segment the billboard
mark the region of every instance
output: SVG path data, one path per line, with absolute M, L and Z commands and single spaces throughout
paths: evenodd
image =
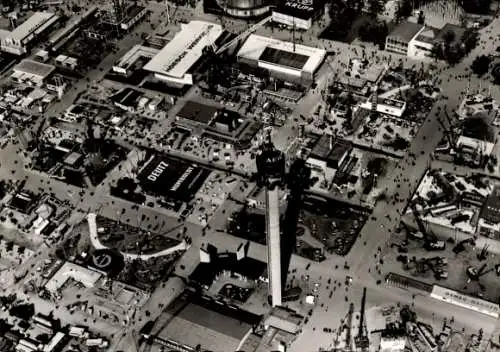
M 287 9 L 292 9 L 307 12 L 313 12 L 315 8 L 314 7 L 314 1 L 312 0 L 286 0 L 284 4 L 284 8 Z
M 162 196 L 180 201 L 188 201 L 193 197 L 204 182 L 210 173 L 210 170 L 186 162 L 181 160 L 169 158 L 159 155 L 151 158 L 139 174 L 138 178 L 142 188 L 147 192 L 152 193 L 157 196 Z

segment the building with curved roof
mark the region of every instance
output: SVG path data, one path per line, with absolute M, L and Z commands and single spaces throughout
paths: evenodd
M 236 17 L 243 18 L 260 17 L 270 12 L 271 1 L 267 0 L 217 0 L 217 4 L 223 11 L 229 15 Z

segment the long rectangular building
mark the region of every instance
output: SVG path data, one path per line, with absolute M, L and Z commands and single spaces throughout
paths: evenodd
M 283 41 L 258 35 L 252 34 L 248 38 L 239 51 L 237 55 L 238 61 L 245 64 L 267 70 L 271 76 L 277 78 L 296 83 L 309 83 L 314 81 L 314 75 L 326 57 L 326 50 Z
M 196 20 L 182 25 L 181 31 L 156 55 L 144 66 L 144 70 L 148 71 L 154 74 L 155 78 L 165 82 L 180 85 L 190 85 L 194 83 L 191 71 L 193 67 L 203 55 L 203 49 L 208 46 L 214 45 L 223 32 L 222 26 L 214 23 Z
M 12 31 L 2 30 L 0 32 L 1 48 L 2 51 L 17 55 L 22 55 L 27 54 L 34 40 L 36 39 L 57 22 L 59 18 L 55 13 L 47 12 L 35 12 L 33 15 Z
M 173 209 L 178 210 L 183 202 L 187 202 L 191 200 L 210 174 L 210 170 L 186 162 L 179 159 L 175 159 L 159 155 L 152 155 L 139 172 L 138 179 L 143 190 L 148 193 L 157 197 L 161 197 L 163 201 Z

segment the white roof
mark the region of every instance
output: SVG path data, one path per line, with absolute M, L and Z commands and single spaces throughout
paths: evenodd
M 457 143 L 458 146 L 464 145 L 473 148 L 483 148 L 483 151 L 482 151 L 484 155 L 491 155 L 493 151 L 494 147 L 494 143 L 493 143 L 486 141 L 461 135 L 458 140 Z
M 128 67 L 134 62 L 141 56 L 152 58 L 161 51 L 157 49 L 137 44 L 130 49 L 126 54 L 119 59 L 115 66 L 124 67 Z
M 81 283 L 87 287 L 93 287 L 102 275 L 98 272 L 91 270 L 70 262 L 65 262 L 64 264 L 54 275 L 47 283 L 44 287 L 50 292 L 55 292 L 63 286 L 69 278 L 71 278 Z
M 258 60 L 267 47 L 292 53 L 294 52 L 294 47 L 292 42 L 287 42 L 263 36 L 253 34 L 248 37 L 236 56 L 252 60 Z M 318 69 L 326 55 L 326 50 L 307 46 L 299 44 L 295 44 L 295 53 L 309 57 L 308 58 L 301 71 L 313 73 Z
M 42 50 L 38 50 L 36 54 L 37 57 L 44 57 L 49 55 L 49 52 L 46 50 L 40 49 Z
M 291 321 L 275 316 L 271 315 L 265 320 L 264 325 L 273 327 L 291 334 L 295 334 L 299 331 L 299 326 L 295 323 Z
M 54 22 L 58 17 L 54 13 L 48 12 L 35 12 L 34 14 L 11 32 L 5 33 L 2 32 L 2 34 L 12 40 L 19 41 L 23 40 L 32 33 L 41 31 L 46 24 L 49 25 L 47 22 Z
M 182 78 L 186 73 L 201 56 L 203 48 L 214 43 L 223 32 L 222 26 L 214 23 L 196 20 L 183 25 L 180 32 L 155 56 L 144 66 L 144 69 L 158 74 L 170 76 L 178 78 Z
M 43 351 L 46 352 L 52 352 L 57 346 L 65 336 L 65 334 L 61 332 L 57 332 L 49 342 L 44 348 Z

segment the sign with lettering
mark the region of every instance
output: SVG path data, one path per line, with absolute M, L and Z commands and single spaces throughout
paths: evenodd
M 287 7 L 304 11 L 310 12 L 314 11 L 313 0 L 290 0 L 285 2 L 285 7 Z
M 163 161 L 158 164 L 158 165 L 151 173 L 147 178 L 151 181 L 155 182 L 162 174 L 167 167 L 168 167 L 168 163 L 167 163 Z
M 186 169 L 186 170 L 183 174 L 170 189 L 172 191 L 177 191 L 178 189 L 181 185 L 186 179 L 194 170 L 193 166 Z
M 179 63 L 188 53 L 191 50 L 205 37 L 211 33 L 209 32 L 213 29 L 214 25 L 208 25 L 204 31 L 202 32 L 196 37 L 194 39 L 186 48 L 183 52 L 178 55 L 174 60 L 167 65 L 165 66 L 164 70 L 168 72 L 175 68 Z

